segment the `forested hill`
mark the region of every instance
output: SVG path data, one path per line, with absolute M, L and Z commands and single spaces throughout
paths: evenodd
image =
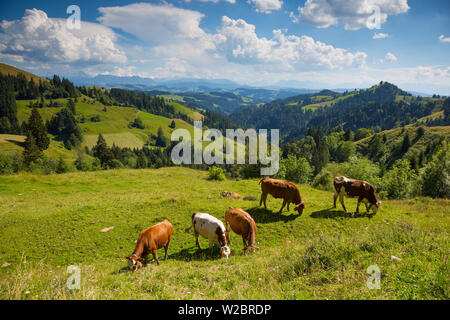
M 245 127 L 264 128 L 277 128 L 282 129 L 281 135 L 287 140 L 300 137 L 306 134 L 308 127 L 312 126 L 325 128 L 325 130 L 340 127 L 354 130 L 361 128 L 390 129 L 394 127 L 410 124 L 437 111 L 444 111 L 444 118 L 448 120 L 448 111 L 449 101 L 442 98 L 430 98 L 414 97 L 394 85 L 387 82 L 380 82 L 379 84 L 368 89 L 340 94 L 329 90 L 324 90 L 318 93 L 301 95 L 281 100 L 277 100 L 260 106 L 239 109 L 230 116 L 233 121 Z

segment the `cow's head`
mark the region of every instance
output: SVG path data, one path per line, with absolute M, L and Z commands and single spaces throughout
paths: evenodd
M 306 203 L 304 199 L 303 201 L 295 206 L 294 210 L 298 211 L 299 215 L 302 215 L 303 210 L 305 207 L 305 203 Z
M 373 204 L 372 203 L 371 208 L 374 214 L 376 214 L 381 205 L 381 201 L 378 200 L 376 203 L 377 204 Z
M 225 245 L 220 248 L 220 252 L 221 256 L 226 258 L 227 260 L 232 251 L 231 248 L 228 247 L 228 245 Z
M 134 254 L 130 256 L 127 256 L 124 258 L 128 259 L 128 266 L 130 270 L 135 271 L 141 267 L 142 267 L 142 262 L 144 259 L 139 257 L 135 254 Z

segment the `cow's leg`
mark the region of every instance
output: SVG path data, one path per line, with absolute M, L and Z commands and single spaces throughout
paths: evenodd
M 340 193 L 342 194 L 339 194 L 339 199 L 342 206 L 345 212 L 347 212 L 346 208 L 344 204 L 344 194 Z
M 197 246 L 200 251 L 201 249 L 199 242 L 199 233 L 195 232 L 196 242 L 196 246 Z
M 213 253 L 213 241 L 211 240 L 209 240 L 209 244 L 210 252 L 211 256 Z
M 158 266 L 159 264 L 160 266 L 160 263 L 158 259 L 157 252 L 157 251 L 155 248 L 154 250 L 152 250 L 153 257 L 156 261 Z
M 167 260 L 168 256 L 168 252 L 170 241 L 170 236 L 167 243 L 164 247 L 165 251 L 165 255 L 164 260 Z
M 260 207 L 262 203 L 264 203 L 264 207 L 266 210 L 267 206 L 266 205 L 267 193 L 262 192 L 264 193 L 261 194 Z
M 337 194 L 336 189 L 333 197 L 334 202 L 333 207 L 334 208 L 336 208 L 336 203 L 338 196 L 338 192 Z
M 357 204 L 356 213 L 359 213 L 359 207 L 362 200 L 361 196 L 360 198 L 359 196 L 358 199 Z
M 284 199 L 283 202 L 282 206 L 279 212 L 280 213 L 282 213 L 282 211 L 286 204 L 286 199 Z
M 228 243 L 231 245 L 231 241 L 230 226 L 229 222 L 227 220 L 226 225 L 226 234 Z

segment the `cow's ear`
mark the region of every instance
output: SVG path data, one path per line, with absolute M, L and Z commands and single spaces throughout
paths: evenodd
M 130 259 L 130 256 L 125 256 L 125 259 Z

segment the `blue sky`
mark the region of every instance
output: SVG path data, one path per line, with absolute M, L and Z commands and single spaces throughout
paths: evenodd
M 259 86 L 280 84 L 284 86 L 311 88 L 357 88 L 370 86 L 382 80 L 392 82 L 407 90 L 450 95 L 450 2 L 446 0 L 437 1 L 413 0 L 311 0 L 304 1 L 281 0 L 169 0 L 144 2 L 122 1 L 25 1 L 0 3 L 0 61 L 43 75 L 57 73 L 69 76 L 84 73 L 90 75 L 105 74 L 159 78 L 194 78 L 229 79 L 244 84 Z M 81 29 L 68 29 L 66 8 L 72 4 L 78 5 L 81 11 Z

